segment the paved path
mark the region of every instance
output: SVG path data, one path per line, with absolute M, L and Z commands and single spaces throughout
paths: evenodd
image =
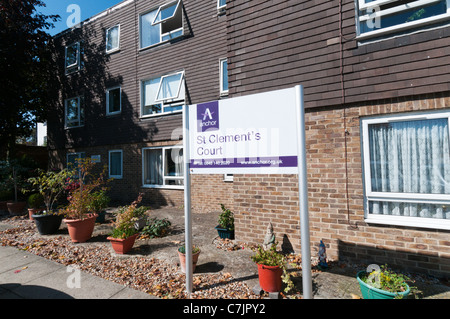
M 154 299 L 156 298 L 147 294 L 78 270 L 57 263 L 12 247 L 6 247 L 0 246 L 0 299 Z

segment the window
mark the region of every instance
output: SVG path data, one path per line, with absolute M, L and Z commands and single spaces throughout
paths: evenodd
M 358 0 L 358 33 L 360 39 L 381 35 L 388 33 L 397 32 L 407 29 L 412 29 L 426 25 L 439 23 L 450 18 L 450 0 Z
M 226 0 L 218 0 L 217 3 L 217 8 L 220 9 L 225 9 L 226 7 Z
M 158 187 L 179 188 L 183 188 L 184 182 L 184 168 L 183 149 L 180 147 L 164 147 L 160 148 L 143 148 L 143 185 L 147 187 Z
M 227 59 L 222 59 L 220 62 L 220 94 L 223 95 L 227 95 L 228 93 L 228 76 Z
M 181 1 L 176 1 L 162 6 L 155 10 L 149 12 L 140 16 L 140 45 L 141 49 L 166 41 L 174 39 L 183 35 L 182 10 L 182 5 Z
M 445 229 L 450 229 L 450 153 L 449 126 L 450 112 L 425 114 L 362 120 L 364 175 L 366 221 L 376 223 Z
M 118 25 L 111 28 L 106 31 L 106 51 L 107 53 L 111 53 L 119 50 L 120 48 L 120 25 Z
M 83 152 L 77 152 L 75 153 L 68 153 L 67 156 L 67 167 L 69 170 L 76 169 L 78 170 L 78 165 L 79 165 L 78 161 L 85 158 L 85 153 Z M 76 176 L 73 176 L 74 178 L 78 178 L 79 176 L 77 171 Z
M 81 98 L 79 97 L 76 97 L 65 100 L 65 127 L 68 128 L 79 127 L 84 125 L 84 111 L 82 107 L 81 106 Z
M 170 74 L 160 77 L 147 80 L 142 82 L 142 106 L 141 115 L 144 116 L 163 113 L 168 113 L 176 111 L 181 111 L 185 101 L 184 71 Z
M 65 65 L 66 73 L 76 71 L 80 69 L 80 43 L 75 43 L 65 48 Z
M 121 179 L 123 176 L 123 154 L 122 150 L 113 150 L 109 151 L 109 177 L 112 178 Z
M 107 115 L 112 115 L 117 114 L 121 112 L 121 87 L 116 87 L 107 90 L 106 104 L 107 110 Z

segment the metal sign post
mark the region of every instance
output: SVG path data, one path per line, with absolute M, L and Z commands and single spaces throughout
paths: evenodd
M 301 248 L 302 270 L 303 294 L 304 299 L 312 299 L 312 288 L 311 265 L 310 240 L 309 227 L 308 199 L 307 184 L 306 152 L 305 122 L 304 115 L 303 86 L 295 86 L 296 94 L 297 121 L 298 139 L 298 174 L 299 196 L 299 208 L 301 232 Z
M 183 114 L 183 125 L 184 129 L 183 136 L 183 146 L 184 168 L 184 193 L 185 227 L 185 244 L 186 264 L 185 268 L 186 272 L 186 290 L 190 295 L 193 290 L 193 275 L 192 252 L 192 228 L 191 207 L 190 170 L 190 150 L 189 127 L 189 106 L 185 104 Z

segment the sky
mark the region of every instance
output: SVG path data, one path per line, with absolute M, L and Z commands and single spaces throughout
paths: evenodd
M 76 14 L 79 12 L 81 21 L 83 21 L 115 5 L 123 1 L 124 0 L 42 0 L 47 6 L 38 8 L 38 11 L 46 15 L 57 14 L 62 18 L 55 24 L 55 28 L 48 31 L 52 36 L 70 27 L 70 23 L 73 23 Z

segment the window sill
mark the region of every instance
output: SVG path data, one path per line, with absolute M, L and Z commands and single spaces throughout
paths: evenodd
M 117 53 L 121 51 L 121 49 L 119 48 L 115 49 L 109 51 L 106 51 L 106 53 L 107 55 Z
M 184 190 L 184 186 L 179 186 L 161 185 L 143 185 L 142 188 L 148 189 L 152 189 L 152 188 L 157 189 L 161 189 L 178 190 Z
M 150 119 L 160 117 L 177 114 L 181 114 L 182 112 L 182 110 L 179 110 L 175 111 L 162 113 L 158 113 L 145 115 L 141 115 L 140 118 L 142 120 Z
M 365 222 L 369 224 L 377 224 L 395 226 L 401 226 L 432 229 L 450 230 L 450 220 L 444 219 L 435 219 L 429 218 L 413 217 L 385 215 L 374 215 L 370 214 L 369 217 L 365 218 Z

